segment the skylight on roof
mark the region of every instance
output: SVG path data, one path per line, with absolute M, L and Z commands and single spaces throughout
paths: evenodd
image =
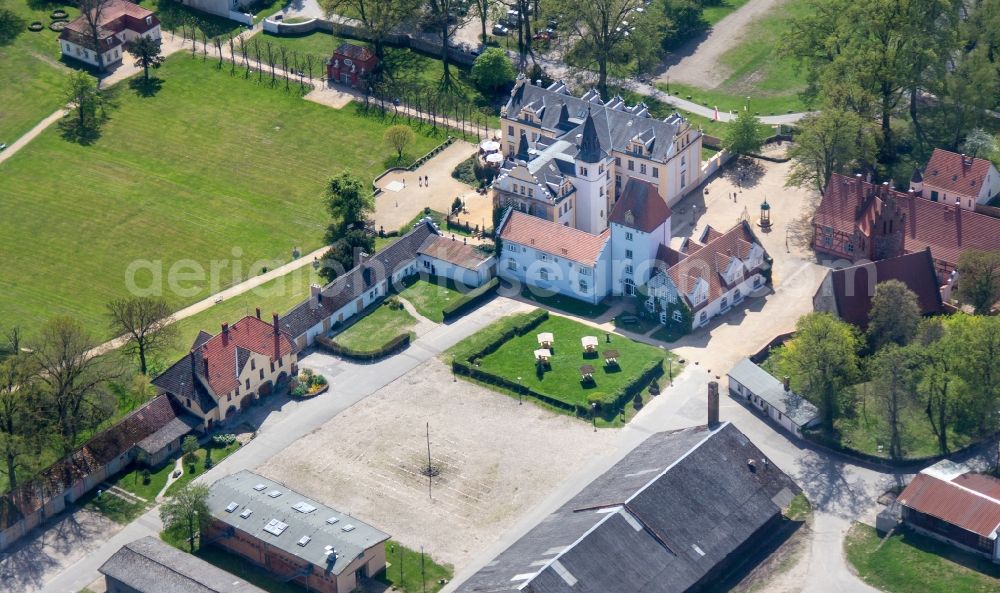
M 276 519 L 271 519 L 264 528 L 264 530 L 276 536 L 280 536 L 288 527 L 289 525 Z
M 316 510 L 316 507 L 307 503 L 303 501 L 300 501 L 293 505 L 292 508 L 297 511 L 301 513 L 307 514 L 312 512 Z
M 239 504 L 235 502 L 230 502 L 225 509 L 226 512 L 231 513 L 235 511 L 240 505 Z
M 249 509 L 246 509 L 240 513 L 240 517 L 244 519 L 249 518 L 253 512 L 253 511 Z
M 311 541 L 311 537 L 309 536 L 303 536 L 298 540 L 297 545 L 304 547 Z
M 273 490 L 269 492 L 268 491 L 267 496 L 271 498 L 277 498 L 281 496 L 282 494 L 283 493 L 277 490 Z
M 262 484 L 258 484 L 253 487 L 253 491 L 254 490 L 258 492 L 262 491 L 266 489 L 266 485 Z
M 352 524 L 347 524 L 341 527 L 342 531 L 347 532 L 349 532 L 355 530 L 355 526 Z
M 340 518 L 335 517 L 331 517 L 326 520 L 326 523 L 332 525 L 338 522 Z

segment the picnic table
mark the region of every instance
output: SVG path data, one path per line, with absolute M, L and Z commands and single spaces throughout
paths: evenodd
M 619 352 L 614 349 L 608 349 L 603 352 L 603 356 L 607 365 L 618 365 Z
M 551 356 L 551 351 L 545 348 L 541 348 L 534 351 L 534 355 L 536 362 L 546 363 L 545 364 L 549 363 Z
M 537 335 L 537 339 L 540 346 L 547 349 L 551 347 L 554 342 L 554 337 L 553 333 L 549 332 L 542 332 Z
M 591 365 L 582 365 L 580 368 L 581 377 L 583 381 L 589 381 L 593 380 L 593 376 L 595 372 L 595 368 Z
M 596 336 L 585 336 L 581 338 L 581 343 L 583 348 L 585 352 L 595 352 L 597 348 L 599 341 Z

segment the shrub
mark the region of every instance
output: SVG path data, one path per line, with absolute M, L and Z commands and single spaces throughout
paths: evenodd
M 148 468 L 144 468 L 141 473 L 142 479 L 144 485 L 148 485 L 151 480 L 151 473 Z
M 463 205 L 462 201 L 460 197 L 456 197 L 452 204 L 451 209 L 453 213 L 460 211 Z
M 308 391 L 306 386 L 304 384 L 300 384 L 291 390 L 291 395 L 294 397 L 302 397 L 306 395 Z
M 445 320 L 449 320 L 461 315 L 467 311 L 494 292 L 499 287 L 499 280 L 493 277 L 489 282 L 459 297 L 442 309 L 442 314 Z
M 231 444 L 236 441 L 236 434 L 227 433 L 225 434 L 220 434 L 212 436 L 212 444 L 217 447 L 224 447 Z
M 48 26 L 49 29 L 55 32 L 61 32 L 65 27 L 68 23 L 64 20 L 58 20 L 50 23 Z
M 412 338 L 412 333 L 407 331 L 390 340 L 380 348 L 373 350 L 359 350 L 346 347 L 332 340 L 323 336 L 317 336 L 316 340 L 316 344 L 335 355 L 362 361 L 373 361 L 394 354 L 408 346 Z
M 474 155 L 457 165 L 451 174 L 452 177 L 469 185 L 476 185 L 478 181 L 476 173 L 476 164 L 478 157 Z
M 315 374 L 310 377 L 309 387 L 320 386 L 326 385 L 327 381 L 323 375 L 319 374 Z
M 28 25 L 28 29 L 33 32 L 38 32 L 42 30 L 45 26 L 39 21 L 33 21 Z
M 62 20 L 68 18 L 68 14 L 65 10 L 59 9 L 52 12 L 50 16 L 53 20 Z
M 389 296 L 385 301 L 385 306 L 392 310 L 400 310 L 404 309 L 404 306 L 397 296 Z

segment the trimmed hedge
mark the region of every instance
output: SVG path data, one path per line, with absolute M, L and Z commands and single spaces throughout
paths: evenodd
M 392 355 L 408 347 L 411 340 L 411 333 L 407 332 L 398 335 L 385 344 L 381 348 L 369 351 L 352 349 L 341 345 L 325 336 L 318 336 L 314 339 L 318 345 L 332 354 L 355 360 L 370 362 Z
M 445 322 L 460 316 L 468 311 L 493 294 L 499 286 L 499 279 L 494 277 L 487 283 L 465 294 L 442 309 L 442 314 Z
M 519 323 L 508 328 L 491 341 L 475 352 L 462 353 L 458 358 L 464 359 L 465 362 L 473 363 L 478 359 L 488 355 L 499 349 L 503 344 L 517 336 L 524 335 L 532 330 L 549 318 L 549 314 L 547 310 L 537 309 L 529 313 L 524 314 L 524 319 Z

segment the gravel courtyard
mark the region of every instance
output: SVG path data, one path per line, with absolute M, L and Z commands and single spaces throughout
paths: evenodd
M 595 433 L 589 423 L 553 413 L 463 381 L 453 382 L 449 367 L 434 358 L 343 413 L 260 468 L 261 473 L 376 526 L 411 548 L 423 547 L 436 561 L 453 564 L 457 569 L 547 495 L 573 471 L 611 446 L 618 430 L 603 429 Z M 429 421 L 432 465 L 441 472 L 433 481 L 433 500 L 428 498 L 428 480 L 421 472 L 427 465 L 426 425 Z

